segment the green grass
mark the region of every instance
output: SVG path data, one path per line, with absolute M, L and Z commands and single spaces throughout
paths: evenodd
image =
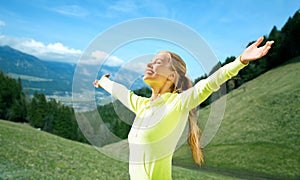
M 254 176 L 265 176 L 275 178 L 300 178 L 300 83 L 299 79 L 300 75 L 300 57 L 293 59 L 290 63 L 269 71 L 228 94 L 227 97 L 225 114 L 220 128 L 211 143 L 206 146 L 204 150 L 206 161 L 204 167 L 217 170 L 226 171 L 230 171 L 234 174 L 251 174 Z M 192 164 L 192 160 L 190 156 L 190 152 L 187 145 L 177 151 L 174 157 L 174 161 L 177 165 L 188 166 Z M 210 106 L 200 110 L 199 122 L 203 128 L 210 112 Z
M 18 178 L 22 179 L 26 178 L 30 179 L 52 178 L 51 177 L 60 179 L 89 178 L 99 178 L 107 176 L 108 174 L 113 178 L 118 179 L 119 176 L 123 177 L 127 176 L 126 170 L 127 168 L 125 163 L 115 162 L 104 156 L 91 146 L 71 141 L 34 129 L 27 125 L 10 123 L 12 122 L 0 121 L 0 140 L 1 144 L 0 151 L 0 171 L 2 178 L 10 178 L 14 179 Z
M 98 151 L 92 146 L 64 139 L 35 129 L 25 124 L 19 124 L 7 121 L 0 120 L 0 179 L 93 179 L 108 180 L 129 179 L 128 170 L 128 164 L 109 158 Z M 178 179 L 182 180 L 185 179 L 197 179 L 201 178 L 206 179 L 234 179 L 230 177 L 214 173 L 197 170 L 192 170 L 179 167 L 173 167 L 173 176 L 175 180 Z

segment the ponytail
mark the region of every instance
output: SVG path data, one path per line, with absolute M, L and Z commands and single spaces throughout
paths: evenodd
M 194 109 L 190 110 L 188 118 L 189 124 L 189 131 L 188 142 L 191 149 L 193 158 L 196 164 L 199 166 L 204 163 L 204 158 L 202 150 L 200 146 L 199 140 L 202 134 L 201 130 L 198 125 L 197 117 L 196 112 L 197 112 L 196 108 L 192 108 Z M 192 87 L 192 84 L 188 77 L 179 74 L 177 85 L 178 85 L 174 90 L 179 93 Z
M 189 133 L 188 142 L 191 149 L 193 158 L 196 164 L 199 166 L 204 163 L 204 158 L 202 150 L 200 146 L 199 140 L 202 134 L 202 133 L 200 129 L 197 124 L 196 111 L 195 107 L 194 109 L 193 108 L 189 113 L 189 118 L 188 116 L 189 124 Z
M 191 110 L 190 110 L 188 118 L 189 124 L 189 131 L 188 142 L 191 149 L 193 158 L 196 164 L 199 166 L 204 163 L 204 157 L 200 145 L 199 141 L 202 134 L 200 129 L 198 126 L 196 112 L 196 108 L 195 108 Z M 162 51 L 170 54 L 170 63 L 173 70 L 177 72 L 177 78 L 172 88 L 173 92 L 180 93 L 192 87 L 192 83 L 189 78 L 185 76 L 186 72 L 186 65 L 185 63 L 180 56 L 175 53 L 167 51 Z

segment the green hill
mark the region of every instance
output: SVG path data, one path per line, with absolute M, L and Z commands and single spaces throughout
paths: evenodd
M 93 147 L 92 146 L 64 139 L 33 128 L 26 124 L 21 124 L 0 120 L 0 179 L 82 179 L 119 180 L 129 179 L 127 163 L 114 160 L 102 154 Z M 199 179 L 200 177 L 206 179 L 233 179 L 228 177 L 208 172 L 190 170 L 180 167 L 173 167 L 173 175 L 174 179 Z
M 203 168 L 221 172 L 235 174 L 241 176 L 253 177 L 286 178 L 300 178 L 300 79 L 300 56 L 279 67 L 269 71 L 228 94 L 227 97 L 225 114 L 220 128 L 211 143 L 204 148 L 206 162 Z M 189 168 L 193 165 L 189 149 L 186 145 L 177 151 L 174 157 L 174 164 Z M 210 106 L 200 110 L 199 122 L 203 128 L 210 112 Z

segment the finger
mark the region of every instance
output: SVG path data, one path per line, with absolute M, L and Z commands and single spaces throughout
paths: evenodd
M 261 38 L 260 36 L 254 44 L 256 46 L 258 46 L 263 42 L 264 38 L 262 35 Z
M 270 46 L 275 42 L 273 41 L 268 41 L 267 40 L 266 45 Z
M 93 83 L 94 87 L 95 86 L 98 84 L 98 80 L 95 80 Z
M 271 47 L 274 42 L 275 41 L 267 41 L 265 45 L 261 47 L 263 47 L 263 49 L 264 49 L 268 47 Z
M 94 83 L 93 82 L 94 87 L 97 87 L 98 85 Z
M 268 52 L 271 47 L 269 46 L 268 46 L 265 48 L 264 49 L 262 52 L 262 56 L 265 56 Z

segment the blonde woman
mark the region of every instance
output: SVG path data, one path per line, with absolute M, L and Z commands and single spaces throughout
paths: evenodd
M 187 121 L 189 121 L 189 136 L 188 140 L 195 163 L 201 165 L 204 161 L 201 149 L 199 143 L 200 130 L 197 124 L 197 120 L 195 116 L 195 107 L 205 100 L 211 93 L 219 89 L 220 85 L 235 75 L 251 61 L 258 59 L 266 55 L 274 41 L 268 41 L 263 47 L 257 47 L 264 41 L 262 36 L 257 41 L 250 46 L 234 61 L 224 66 L 206 79 L 200 81 L 192 87 L 192 83 L 186 76 L 186 64 L 177 54 L 167 51 L 161 51 L 148 63 L 145 69 L 144 82 L 150 86 L 152 90 L 152 96 L 149 98 L 138 96 L 124 86 L 110 80 L 109 75 L 105 75 L 99 80 L 94 80 L 94 86 L 98 88 L 103 88 L 113 96 L 118 99 L 128 108 L 136 114 L 136 116 L 131 128 L 128 138 L 130 151 L 129 162 L 129 172 L 131 180 L 167 180 L 172 179 L 171 170 L 172 172 L 172 157 L 177 144 L 183 132 Z

